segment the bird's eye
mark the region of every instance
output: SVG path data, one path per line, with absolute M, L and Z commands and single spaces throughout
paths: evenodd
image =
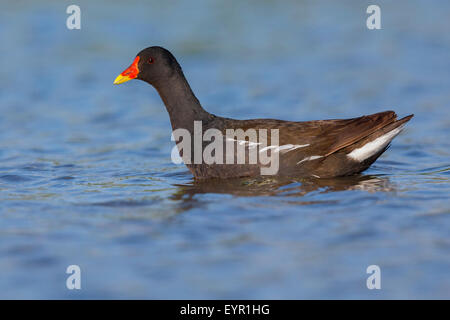
M 151 64 L 154 63 L 154 60 L 151 56 L 147 61 L 147 63 Z

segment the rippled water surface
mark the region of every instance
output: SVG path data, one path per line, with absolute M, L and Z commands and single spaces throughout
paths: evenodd
M 366 1 L 264 1 L 128 2 L 80 1 L 83 29 L 70 31 L 65 28 L 66 1 L 12 1 L 0 3 L 0 271 L 0 298 L 450 298 L 450 185 L 450 111 L 450 26 L 448 1 L 377 1 L 382 10 L 382 30 L 366 30 Z M 360 176 L 338 179 L 309 181 L 298 179 L 245 179 L 196 183 L 186 168 L 171 163 L 170 120 L 156 92 L 145 83 L 136 81 L 116 87 L 111 83 L 142 47 L 159 44 L 170 49 L 178 58 L 196 94 L 208 112 L 241 119 L 257 117 L 303 120 L 353 117 L 393 108 L 401 116 L 412 113 L 416 116 L 373 167 Z M 73 263 L 82 269 L 82 290 L 66 290 L 66 268 Z M 382 273 L 382 290 L 367 290 L 367 266 L 379 265 Z

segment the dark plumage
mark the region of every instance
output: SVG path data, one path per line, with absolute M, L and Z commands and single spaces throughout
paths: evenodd
M 215 116 L 204 110 L 192 91 L 177 61 L 169 51 L 160 47 L 149 47 L 138 54 L 133 65 L 122 73 L 114 82 L 118 84 L 136 78 L 144 81 L 155 87 L 162 99 L 169 114 L 173 130 L 183 128 L 193 134 L 195 121 L 202 121 L 203 132 L 212 128 L 218 129 L 225 136 L 226 129 L 267 129 L 270 137 L 270 129 L 279 129 L 279 144 L 269 152 L 279 152 L 279 168 L 277 175 L 289 176 L 325 178 L 355 174 L 367 169 L 388 147 L 393 138 L 400 132 L 404 124 L 411 119 L 413 114 L 398 120 L 395 112 L 390 111 L 344 120 L 325 120 L 302 122 L 285 121 L 272 119 L 237 120 Z M 250 164 L 246 160 L 245 164 L 186 164 L 195 178 L 223 178 L 261 175 L 262 163 Z M 245 142 L 247 150 L 251 147 L 249 143 Z M 209 143 L 203 142 L 203 148 Z

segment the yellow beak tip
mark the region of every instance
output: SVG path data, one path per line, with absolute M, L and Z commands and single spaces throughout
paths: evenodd
M 120 75 L 114 80 L 113 84 L 116 85 L 126 82 L 130 80 L 131 80 L 133 79 L 127 76 L 124 76 Z

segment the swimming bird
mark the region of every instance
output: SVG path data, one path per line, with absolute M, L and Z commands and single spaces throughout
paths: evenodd
M 138 53 L 132 64 L 115 79 L 114 84 L 120 84 L 135 78 L 147 82 L 157 90 L 168 111 L 173 131 L 180 129 L 192 135 L 198 134 L 196 124 L 201 123 L 200 135 L 211 129 L 216 133 L 223 133 L 223 143 L 232 142 L 236 146 L 227 154 L 214 154 L 218 149 L 211 154 L 225 160 L 213 163 L 202 161 L 194 161 L 194 138 L 190 143 L 192 148 L 180 148 L 182 138 L 178 140 L 178 149 L 186 165 L 196 179 L 217 178 L 248 177 L 264 175 L 263 169 L 271 165 L 261 160 L 264 152 L 277 157 L 277 168 L 272 174 L 279 176 L 326 178 L 352 175 L 366 170 L 389 146 L 391 142 L 402 130 L 404 126 L 413 116 L 412 114 L 398 120 L 395 111 L 386 111 L 349 119 L 341 119 L 310 121 L 303 122 L 266 119 L 239 120 L 217 116 L 206 111 L 194 94 L 178 62 L 168 50 L 158 46 L 154 46 L 145 49 Z M 240 128 L 244 133 L 253 130 L 264 133 L 270 138 L 278 137 L 276 144 L 263 143 L 248 136 L 240 137 L 227 135 L 228 130 L 234 130 L 235 134 Z M 245 146 L 244 161 L 235 160 L 242 151 L 237 145 Z M 258 159 L 256 163 L 251 161 L 250 151 L 255 150 Z M 208 142 L 201 140 L 201 151 L 205 151 Z M 230 163 L 224 159 L 231 155 L 233 159 Z

